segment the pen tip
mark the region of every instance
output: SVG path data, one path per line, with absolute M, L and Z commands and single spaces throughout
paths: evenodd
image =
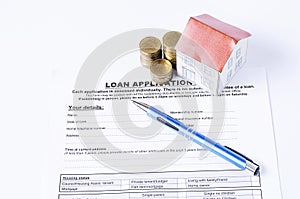
M 131 100 L 133 104 L 137 105 L 138 104 L 139 104 L 137 101 L 133 100 Z
M 150 106 L 144 103 L 139 102 L 132 100 L 130 100 L 134 103 L 133 104 L 137 106 L 146 112 L 147 112 L 147 110 L 149 107 Z
M 254 176 L 260 176 L 260 167 L 258 166 L 254 173 Z

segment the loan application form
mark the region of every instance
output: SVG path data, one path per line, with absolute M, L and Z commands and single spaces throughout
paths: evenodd
M 221 198 L 254 199 L 268 198 L 277 199 L 281 198 L 280 186 L 277 163 L 276 149 L 273 134 L 272 120 L 265 72 L 263 68 L 248 67 L 241 69 L 238 75 L 224 90 L 220 96 L 212 96 L 206 91 L 194 84 L 178 77 L 174 74 L 172 81 L 166 85 L 158 85 L 151 81 L 149 70 L 139 65 L 136 53 L 131 53 L 117 60 L 107 69 L 101 73 L 94 87 L 87 87 L 78 83 L 79 79 L 75 72 L 59 70 L 53 73 L 52 96 L 51 132 L 49 143 L 49 161 L 48 176 L 49 198 L 70 199 L 152 198 L 186 199 L 184 198 L 217 199 Z M 184 138 L 179 136 L 170 129 L 152 120 L 132 104 L 131 100 L 137 100 L 154 106 L 180 121 L 222 144 L 231 147 L 252 158 L 261 168 L 261 176 L 254 176 L 246 171 L 241 171 L 226 161 Z

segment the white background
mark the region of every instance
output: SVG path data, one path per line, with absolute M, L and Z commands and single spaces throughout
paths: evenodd
M 1 159 L 1 198 L 44 198 L 47 180 L 45 167 L 55 163 L 47 161 L 47 138 L 49 131 L 49 89 L 51 77 L 58 69 L 72 69 L 69 75 L 75 78 L 78 70 L 87 57 L 96 47 L 109 38 L 122 32 L 140 28 L 161 28 L 182 31 L 190 16 L 194 16 L 206 13 L 248 31 L 253 35 L 249 42 L 247 63 L 245 67 L 263 67 L 267 70 L 274 126 L 274 130 L 278 153 L 279 168 L 283 199 L 297 198 L 300 177 L 299 172 L 299 131 L 300 71 L 300 21 L 299 2 L 290 0 L 283 1 L 271 0 L 264 0 L 240 1 L 236 0 L 218 1 L 191 0 L 187 1 L 155 0 L 150 1 L 134 0 L 120 1 L 112 0 L 108 1 L 92 0 L 81 1 L 75 0 L 30 1 L 0 0 L 0 88 L 1 124 L 0 129 L 2 137 L 0 147 Z

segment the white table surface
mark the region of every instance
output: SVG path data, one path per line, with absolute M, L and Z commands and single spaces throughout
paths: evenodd
M 51 73 L 60 67 L 75 67 L 79 69 L 81 65 L 92 50 L 107 39 L 122 32 L 140 28 L 161 28 L 182 31 L 189 17 L 206 13 L 246 30 L 253 34 L 249 42 L 247 63 L 245 67 L 257 66 L 266 68 L 268 75 L 269 88 L 281 181 L 283 199 L 297 198 L 300 177 L 298 169 L 300 132 L 297 127 L 300 123 L 299 114 L 300 88 L 300 18 L 298 2 L 290 0 L 283 1 L 271 0 L 260 1 L 256 0 L 246 1 L 229 0 L 225 1 L 212 0 L 208 1 L 200 0 L 183 1 L 159 0 L 146 1 L 136 0 L 119 1 L 113 0 L 108 1 L 92 0 L 84 1 L 76 0 L 28 1 L 12 0 L 0 0 L 0 57 L 1 127 L 2 141 L 0 146 L 1 160 L 1 198 L 46 198 L 45 193 L 46 186 L 45 167 L 48 163 L 46 152 L 49 129 L 49 90 Z M 72 72 L 70 75 L 77 76 Z

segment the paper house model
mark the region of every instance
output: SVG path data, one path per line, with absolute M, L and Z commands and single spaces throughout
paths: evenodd
M 231 79 L 235 73 L 239 70 L 246 61 L 247 41 L 251 34 L 229 24 L 223 22 L 209 15 L 206 14 L 194 17 L 191 17 L 188 22 L 181 37 L 176 46 L 177 60 L 177 74 L 182 77 L 206 88 L 213 94 L 218 94 Z

